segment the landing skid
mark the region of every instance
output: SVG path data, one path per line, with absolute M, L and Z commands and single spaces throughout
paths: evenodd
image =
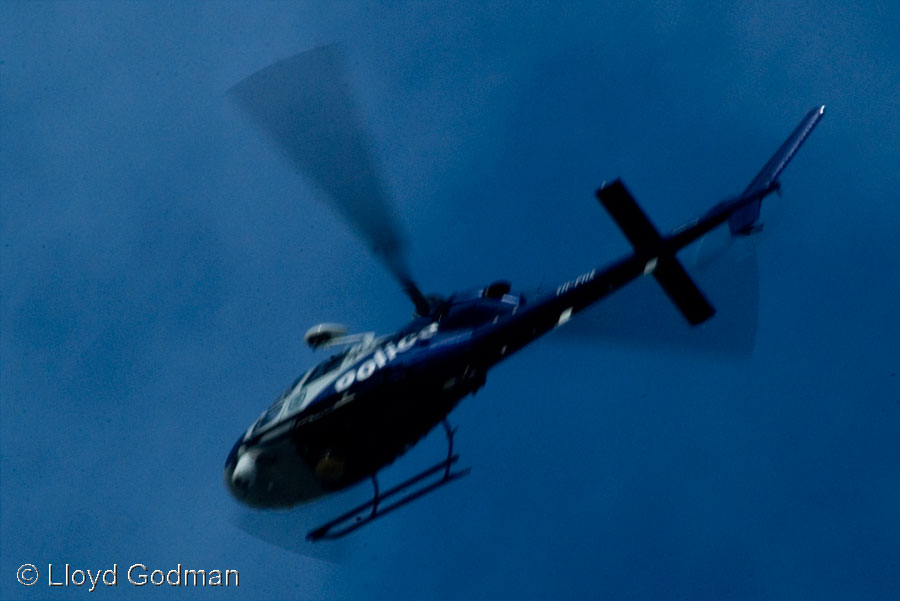
M 379 490 L 376 474 L 371 475 L 374 490 L 374 494 L 371 500 L 356 507 L 308 533 L 306 539 L 313 541 L 338 539 L 395 510 L 469 473 L 471 468 L 467 468 L 455 471 L 451 469 L 460 457 L 453 453 L 453 436 L 455 432 L 445 419 L 442 423 L 448 442 L 448 453 L 446 459 L 382 493 Z M 440 479 L 407 492 L 412 487 L 422 481 L 443 471 Z M 400 496 L 396 501 L 392 498 Z

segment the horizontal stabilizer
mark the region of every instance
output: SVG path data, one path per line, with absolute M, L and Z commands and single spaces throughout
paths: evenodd
M 715 311 L 676 258 L 671 255 L 659 258 L 653 273 L 654 277 L 691 325 L 697 325 L 712 317 Z
M 654 250 L 660 246 L 662 239 L 657 231 L 619 178 L 609 184 L 605 184 L 596 191 L 596 197 L 601 203 L 637 251 L 655 254 Z
M 667 250 L 665 242 L 621 181 L 617 180 L 600 188 L 596 193 L 597 197 L 634 247 L 637 254 L 647 258 L 644 274 L 653 273 L 654 277 L 672 301 L 692 325 L 696 325 L 706 320 L 714 314 L 714 309 L 691 279 L 673 253 Z

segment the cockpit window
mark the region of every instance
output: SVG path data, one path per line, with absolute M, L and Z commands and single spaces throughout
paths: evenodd
M 293 384 L 287 388 L 257 421 L 252 428 L 251 432 L 257 432 L 276 421 L 282 416 L 289 416 L 301 410 L 309 394 L 317 394 L 323 385 L 327 385 L 327 376 L 339 370 L 341 366 L 351 355 L 359 352 L 360 348 L 355 347 L 334 355 L 323 361 L 295 380 Z
M 277 418 L 281 413 L 282 409 L 286 403 L 293 405 L 298 402 L 296 397 L 302 397 L 306 394 L 301 394 L 303 390 L 303 385 L 311 372 L 310 370 L 296 379 L 260 417 L 252 428 L 252 431 L 257 431 Z
M 271 421 L 277 417 L 280 412 L 283 405 L 283 399 L 279 399 L 269 407 L 262 417 L 258 424 L 260 426 Z
M 273 404 L 272 407 L 278 405 L 284 401 L 290 394 L 303 380 L 307 379 L 307 375 L 311 372 L 308 371 L 297 378 L 295 380 L 279 397 Z
M 306 385 L 297 387 L 285 400 L 284 403 L 287 406 L 286 413 L 292 413 L 298 410 L 301 406 L 307 395 Z
M 313 368 L 308 377 L 308 381 L 312 381 L 317 379 L 321 376 L 339 367 L 342 363 L 348 352 L 349 351 L 344 351 L 344 352 L 333 355 Z

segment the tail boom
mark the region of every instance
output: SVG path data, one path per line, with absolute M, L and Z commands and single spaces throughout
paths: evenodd
M 486 354 L 486 364 L 497 362 L 517 351 L 534 339 L 569 321 L 572 316 L 641 276 L 652 275 L 691 325 L 697 325 L 709 319 L 716 312 L 676 258 L 677 251 L 728 221 L 733 235 L 751 233 L 755 227 L 760 201 L 779 188 L 777 178 L 822 116 L 825 107 L 819 107 L 808 114 L 743 193 L 739 197 L 721 202 L 699 218 L 680 227 L 667 236 L 661 236 L 621 181 L 617 180 L 597 190 L 596 196 L 633 246 L 634 252 L 604 267 L 599 267 L 557 287 L 554 292 L 543 295 L 483 334 L 487 340 L 485 348 L 494 348 L 496 352 Z

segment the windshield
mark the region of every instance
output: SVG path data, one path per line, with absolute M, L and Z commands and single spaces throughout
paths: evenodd
M 313 368 L 309 373 L 308 379 L 311 381 L 317 379 L 323 375 L 337 368 L 342 364 L 343 360 L 347 355 L 349 351 L 344 351 L 344 352 L 333 355 Z
M 255 433 L 283 418 L 298 412 L 303 409 L 310 394 L 316 395 L 321 389 L 333 380 L 340 368 L 351 354 L 356 355 L 358 349 L 348 349 L 324 360 L 296 379 L 262 415 L 251 428 L 251 433 Z

